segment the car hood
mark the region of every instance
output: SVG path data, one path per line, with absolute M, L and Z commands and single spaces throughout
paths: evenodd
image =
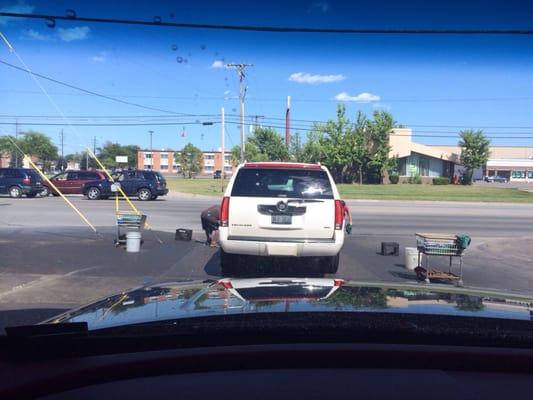
M 235 280 L 174 282 L 136 288 L 129 291 L 117 294 L 59 315 L 42 323 L 87 322 L 89 330 L 93 330 L 135 324 L 195 317 L 220 316 L 231 314 L 317 312 L 368 312 L 422 314 L 527 320 L 532 320 L 533 297 L 480 289 L 452 287 L 443 285 L 365 283 L 328 279 L 288 278 L 266 278 L 262 279 L 241 279 Z

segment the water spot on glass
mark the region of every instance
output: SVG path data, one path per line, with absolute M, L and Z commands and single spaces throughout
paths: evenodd
M 201 51 L 202 50 L 206 50 L 207 46 L 203 44 L 200 46 Z
M 56 26 L 56 20 L 53 18 L 46 18 L 45 21 L 46 25 L 50 28 L 55 28 Z
M 232 112 L 236 112 L 237 111 L 236 108 L 232 108 Z
M 160 16 L 154 16 L 153 18 L 153 22 L 158 24 L 162 22 L 162 20 Z
M 201 140 L 203 140 L 204 136 L 203 132 L 201 135 Z
M 183 63 L 184 60 L 183 57 L 179 56 L 176 58 L 176 61 L 179 63 Z
M 71 9 L 67 9 L 66 12 L 67 19 L 68 18 L 76 18 L 76 14 L 75 10 Z
M 175 51 L 178 49 L 178 46 L 174 44 L 171 46 L 171 48 L 174 52 Z

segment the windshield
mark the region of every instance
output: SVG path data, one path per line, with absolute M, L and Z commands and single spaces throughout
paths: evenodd
M 250 2 L 197 1 L 184 3 L 153 0 L 149 2 L 0 0 L 0 327 L 57 321 L 83 321 L 83 314 L 65 312 L 97 302 L 90 314 L 93 327 L 120 324 L 148 322 L 152 319 L 218 314 L 223 322 L 225 313 L 292 312 L 312 301 L 314 310 L 350 312 L 413 309 L 429 314 L 440 308 L 450 315 L 507 316 L 516 305 L 505 296 L 520 296 L 521 319 L 533 293 L 533 2 L 514 0 L 502 2 L 465 1 L 425 2 L 410 0 L 393 2 L 322 0 Z M 274 280 L 289 282 L 275 286 L 260 284 Z

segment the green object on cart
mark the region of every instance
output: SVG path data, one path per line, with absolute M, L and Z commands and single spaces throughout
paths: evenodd
M 471 237 L 468 235 L 463 233 L 456 235 L 457 246 L 458 248 L 463 250 L 467 248 L 471 243 Z

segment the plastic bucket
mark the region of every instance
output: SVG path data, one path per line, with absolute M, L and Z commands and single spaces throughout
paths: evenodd
M 418 265 L 418 252 L 417 248 L 410 247 L 406 247 L 405 250 L 405 265 L 406 269 L 410 270 L 414 270 Z
M 128 232 L 126 235 L 126 251 L 129 252 L 135 253 L 140 251 L 141 237 L 141 233 L 139 232 Z

